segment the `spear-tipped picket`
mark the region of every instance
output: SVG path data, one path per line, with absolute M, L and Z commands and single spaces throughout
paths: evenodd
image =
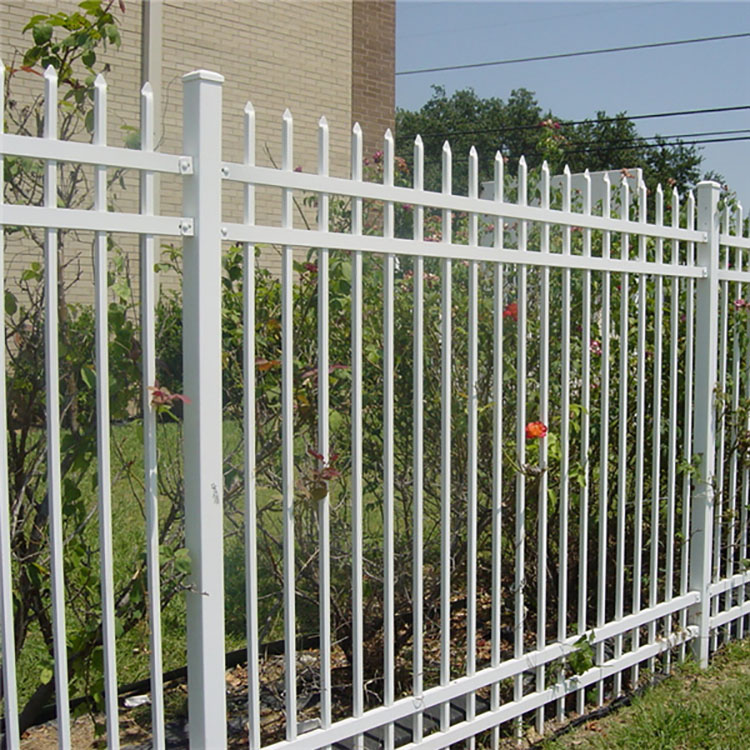
M 469 263 L 468 296 L 468 379 L 467 388 L 468 408 L 467 523 L 467 602 L 466 635 L 467 648 L 466 661 L 466 674 L 471 677 L 476 671 L 476 647 L 477 551 L 477 523 L 478 489 L 477 479 L 478 461 L 478 267 L 476 260 Z M 468 197 L 474 199 L 478 197 L 478 157 L 476 149 L 473 145 L 469 151 L 468 170 Z M 469 245 L 475 248 L 478 243 L 478 215 L 472 212 L 469 217 Z M 476 695 L 472 692 L 467 695 L 467 721 L 474 720 L 476 709 Z M 469 745 L 470 750 L 475 747 L 475 739 L 471 738 Z
M 255 370 L 255 244 L 243 243 L 243 325 L 244 447 L 245 485 L 244 509 L 245 519 L 245 572 L 247 648 L 248 668 L 248 742 L 250 750 L 260 750 L 260 689 L 258 672 L 260 660 L 259 649 L 258 589 L 257 570 L 258 566 L 257 543 L 257 500 L 255 476 L 256 467 Z M 255 166 L 256 138 L 256 114 L 252 103 L 247 101 L 243 111 L 244 163 L 249 166 Z M 248 182 L 243 189 L 243 220 L 246 225 L 255 225 L 255 186 Z
M 416 701 L 423 697 L 424 636 L 423 632 L 424 622 L 423 601 L 424 597 L 423 562 L 424 530 L 424 359 L 424 259 L 420 254 L 414 258 L 413 287 L 413 344 L 414 348 L 413 389 L 413 545 L 412 553 L 413 607 L 413 692 Z M 422 191 L 424 186 L 424 148 L 421 136 L 417 135 L 414 142 L 413 175 L 414 190 Z M 424 207 L 416 204 L 413 208 L 413 235 L 416 242 L 423 242 L 424 227 L 423 223 Z M 423 712 L 416 712 L 414 719 L 413 742 L 420 742 L 423 736 Z
M 108 309 L 107 287 L 107 234 L 97 231 L 94 242 L 95 324 L 96 374 L 97 469 L 98 479 L 98 503 L 102 615 L 102 637 L 107 740 L 108 747 L 119 748 L 114 597 L 114 571 L 112 541 L 112 522 L 110 444 L 109 375 L 108 346 L 109 338 L 107 313 Z M 107 138 L 107 83 L 100 73 L 94 81 L 94 120 L 93 141 L 94 145 L 105 146 Z M 106 213 L 107 168 L 97 165 L 94 169 L 94 210 Z
M 527 333 L 527 266 L 523 264 L 517 266 L 517 292 L 516 299 L 517 321 L 516 366 L 516 409 L 515 422 L 516 464 L 523 467 L 526 462 L 526 438 L 525 434 L 527 387 L 526 369 L 527 365 L 526 347 Z M 524 654 L 525 600 L 526 505 L 525 501 L 526 487 L 524 472 L 517 472 L 515 486 L 515 519 L 514 544 L 515 548 L 514 611 L 514 658 L 520 659 Z M 528 191 L 527 168 L 525 157 L 521 156 L 518 163 L 518 190 L 517 203 L 521 206 L 527 205 Z M 527 222 L 521 220 L 518 225 L 517 248 L 520 254 L 527 252 Z M 519 674 L 514 677 L 514 700 L 519 701 L 523 695 L 523 675 Z M 515 725 L 517 737 L 520 737 L 521 722 L 519 717 Z
M 451 617 L 450 613 L 451 593 L 451 454 L 452 350 L 452 264 L 450 258 L 444 258 L 441 262 L 442 275 L 441 298 L 441 336 L 442 340 L 441 363 L 441 550 L 441 612 L 440 685 L 444 686 L 450 683 L 451 641 Z M 445 141 L 442 148 L 442 194 L 452 194 L 452 156 L 449 142 Z M 445 208 L 442 212 L 442 243 L 452 243 L 452 212 Z M 449 703 L 442 703 L 441 708 L 441 730 L 446 731 L 450 724 Z
M 695 335 L 695 281 L 687 278 L 685 321 L 685 347 L 684 412 L 683 417 L 684 429 L 683 452 L 682 457 L 684 461 L 690 461 L 692 457 L 693 427 L 693 410 Z M 690 525 L 692 498 L 692 479 L 688 476 L 683 476 L 682 497 L 681 556 L 680 575 L 680 595 L 686 594 L 689 586 Z M 688 192 L 686 203 L 686 229 L 694 229 L 696 220 L 696 203 L 694 194 L 692 190 Z M 696 247 L 694 242 L 687 243 L 686 264 L 693 267 L 696 263 Z M 687 611 L 681 611 L 679 620 L 681 629 L 687 626 Z M 686 648 L 684 644 L 680 646 L 680 660 L 685 659 Z
M 629 433 L 627 420 L 620 420 L 618 438 L 618 478 L 616 552 L 615 619 L 621 619 L 624 611 L 624 575 L 625 565 L 627 484 L 628 480 L 627 459 Z M 620 385 L 618 397 L 618 414 L 628 414 L 628 393 L 629 349 L 628 345 L 629 329 L 629 275 L 625 272 L 621 278 L 619 338 L 620 358 L 619 357 Z M 627 178 L 623 174 L 620 184 L 620 219 L 629 220 L 630 202 L 630 190 Z M 629 235 L 624 232 L 621 236 L 621 259 L 625 260 L 629 259 Z M 616 698 L 622 694 L 622 673 L 616 673 L 614 691 Z M 623 635 L 618 635 L 615 640 L 615 658 L 621 657 L 623 646 Z
M 537 594 L 537 622 L 536 643 L 538 651 L 546 647 L 547 613 L 548 512 L 548 471 L 543 471 L 539 478 L 537 524 L 538 531 Z M 541 278 L 540 305 L 540 325 L 539 344 L 540 348 L 539 405 L 539 420 L 545 425 L 549 424 L 549 391 L 550 387 L 549 372 L 550 367 L 549 346 L 550 336 L 549 281 L 550 276 L 549 267 L 543 265 L 540 270 Z M 550 169 L 546 159 L 541 165 L 539 187 L 541 208 L 547 210 L 550 204 Z M 550 226 L 545 223 L 540 226 L 540 251 L 546 254 L 550 252 Z M 536 692 L 544 691 L 546 685 L 545 666 L 539 666 L 536 670 Z M 548 441 L 542 439 L 539 443 L 539 465 L 543 468 L 547 466 L 548 456 Z M 545 708 L 540 706 L 536 713 L 536 729 L 541 735 L 544 731 L 545 717 Z
M 671 279 L 671 299 L 669 307 L 670 340 L 669 359 L 669 411 L 668 424 L 676 426 L 678 418 L 678 355 L 680 312 L 679 280 L 676 276 Z M 666 509 L 666 540 L 675 539 L 676 492 L 677 484 L 677 430 L 671 428 L 668 432 L 668 467 Z M 670 601 L 674 595 L 674 573 L 675 545 L 667 542 L 665 554 L 665 601 Z M 679 227 L 680 200 L 678 191 L 675 185 L 671 195 L 671 223 L 674 228 Z M 673 239 L 671 247 L 671 264 L 677 266 L 679 258 L 679 242 Z M 665 672 L 670 673 L 672 653 L 668 650 L 665 656 Z M 666 634 L 671 631 L 672 617 L 664 617 L 663 629 Z
M 661 512 L 661 450 L 663 343 L 663 289 L 664 283 L 663 276 L 657 275 L 654 281 L 654 317 L 652 421 L 652 450 L 651 473 L 652 494 L 651 499 L 651 530 L 649 569 L 649 587 L 648 596 L 649 606 L 655 606 L 657 602 L 659 580 L 658 576 L 659 562 L 659 528 Z M 664 226 L 664 197 L 662 185 L 658 184 L 655 193 L 655 222 L 657 226 Z M 659 265 L 664 262 L 663 239 L 657 237 L 655 259 Z M 649 643 L 655 643 L 657 621 L 649 622 L 648 635 Z M 653 673 L 657 661 L 653 657 L 649 662 L 649 667 Z
M 156 410 L 151 402 L 151 391 L 143 389 L 143 410 L 144 416 L 143 439 L 145 485 L 147 576 L 149 596 L 151 692 L 154 748 L 161 749 L 166 745 L 164 714 L 161 617 L 158 499 Z M 141 342 L 142 352 L 141 362 L 143 383 L 156 383 L 156 341 L 155 324 L 156 282 L 154 268 L 156 257 L 155 238 L 151 235 L 140 235 Z M 141 151 L 153 153 L 155 140 L 155 102 L 152 85 L 146 81 L 141 90 Z M 140 214 L 154 216 L 156 200 L 154 172 L 143 171 L 140 175 Z
M 395 573 L 395 508 L 394 485 L 395 479 L 394 448 L 395 436 L 394 403 L 395 399 L 394 386 L 395 353 L 394 348 L 394 309 L 395 305 L 394 288 L 395 257 L 389 252 L 384 259 L 383 278 L 384 290 L 383 303 L 383 333 L 384 337 L 383 352 L 383 430 L 384 494 L 383 517 L 384 587 L 384 705 L 391 706 L 395 698 L 395 593 L 394 589 Z M 388 128 L 384 136 L 383 157 L 383 184 L 392 188 L 394 181 L 394 166 L 395 146 L 392 131 Z M 386 200 L 383 231 L 386 238 L 394 238 L 394 203 Z M 394 743 L 394 725 L 390 723 L 385 725 L 384 744 L 385 750 L 392 750 Z
M 495 261 L 493 285 L 493 373 L 492 396 L 493 400 L 492 425 L 493 446 L 492 501 L 492 534 L 491 665 L 496 668 L 501 661 L 502 569 L 502 519 L 503 485 L 502 463 L 503 459 L 503 415 L 502 408 L 503 384 L 503 265 Z M 500 151 L 496 151 L 494 159 L 494 203 L 501 204 L 504 199 L 504 160 Z M 503 216 L 497 215 L 494 220 L 493 247 L 499 249 L 503 244 Z M 500 690 L 498 682 L 491 687 L 491 709 L 498 710 L 500 703 Z M 494 727 L 492 734 L 492 750 L 499 750 L 499 727 Z
M 591 416 L 590 404 L 591 400 L 591 299 L 592 275 L 590 269 L 584 269 L 582 283 L 581 358 L 581 376 L 582 380 L 581 397 L 582 405 L 580 433 L 580 456 L 589 457 Z M 579 506 L 579 536 L 578 605 L 577 609 L 578 633 L 583 636 L 588 626 L 587 620 L 589 567 L 588 551 L 590 482 L 590 461 L 583 459 Z M 591 216 L 591 177 L 587 168 L 583 177 L 582 212 L 584 216 Z M 583 256 L 591 257 L 591 229 L 586 227 L 583 231 Z M 585 691 L 581 689 L 576 694 L 577 711 L 583 714 L 585 703 Z
M 321 688 L 321 725 L 324 729 L 330 726 L 332 718 L 331 669 L 331 589 L 330 554 L 330 498 L 327 491 L 318 503 L 319 548 L 319 610 L 320 654 L 319 661 Z M 320 470 L 330 461 L 329 438 L 329 319 L 328 315 L 329 283 L 328 273 L 329 263 L 329 250 L 321 247 L 318 251 L 318 412 L 318 452 L 324 459 L 318 463 Z M 329 128 L 327 120 L 323 115 L 318 121 L 318 174 L 325 177 L 329 175 Z M 329 216 L 329 195 L 321 192 L 318 196 L 318 231 L 328 232 Z
M 558 592 L 558 615 L 557 630 L 558 640 L 562 641 L 567 637 L 568 577 L 568 534 L 570 499 L 570 481 L 569 474 L 570 452 L 570 371 L 570 343 L 571 327 L 570 316 L 571 276 L 569 268 L 563 268 L 562 273 L 562 304 L 561 379 L 562 397 L 560 410 L 561 416 L 561 438 L 562 451 L 560 473 L 559 557 Z M 571 210 L 571 172 L 567 163 L 563 169 L 562 210 L 568 214 Z M 562 249 L 564 254 L 569 255 L 571 251 L 571 226 L 566 224 L 563 228 Z M 560 699 L 557 703 L 557 719 L 562 719 L 564 715 L 564 701 Z
M 20 743 L 18 717 L 18 704 L 16 670 L 10 537 L 9 488 L 7 453 L 7 443 L 4 437 L 0 442 L 0 523 L 0 629 L 2 640 L 2 684 L 4 703 L 4 732 L 9 750 L 18 750 Z M 5 436 L 7 432 L 5 362 L 5 347 L 0 350 L 0 435 Z M 5 66 L 0 58 L 0 108 L 0 134 L 4 133 L 4 108 Z M 0 333 L 5 341 L 5 302 L 4 295 L 0 295 Z M 4 202 L 4 158 L 0 151 L 0 208 Z M 0 229 L 0 268 L 4 268 L 4 232 Z
M 604 623 L 606 618 L 608 532 L 609 496 L 609 419 L 603 416 L 600 425 L 600 445 L 599 498 L 598 563 L 596 627 L 600 628 Z M 610 304 L 611 274 L 605 271 L 602 275 L 601 328 L 600 415 L 609 415 L 610 405 L 610 385 L 609 372 L 610 350 L 610 321 L 611 315 Z M 611 218 L 611 184 L 609 175 L 606 171 L 603 176 L 604 191 L 602 203 L 602 217 Z M 604 231 L 602 237 L 602 257 L 608 259 L 611 253 L 611 237 L 609 231 Z M 597 700 L 599 707 L 604 703 L 604 680 L 597 682 Z M 604 660 L 604 643 L 599 643 L 596 647 L 596 663 L 601 664 Z
M 64 578 L 62 501 L 60 451 L 60 421 L 58 319 L 58 233 L 56 229 L 45 229 L 45 364 L 47 431 L 47 477 L 50 533 L 52 610 L 53 614 L 53 636 L 55 663 L 55 680 L 59 743 L 62 748 L 70 745 L 70 725 Z M 58 78 L 56 70 L 50 65 L 44 72 L 44 121 L 43 138 L 57 140 Z M 44 166 L 44 206 L 51 209 L 57 207 L 57 162 L 50 160 Z
M 352 713 L 355 718 L 364 713 L 363 598 L 363 511 L 362 374 L 363 370 L 362 355 L 362 251 L 355 251 L 352 256 L 351 342 L 352 362 L 351 448 L 352 452 L 351 469 L 352 560 Z M 359 123 L 355 123 L 352 130 L 351 151 L 351 178 L 355 183 L 362 181 L 363 136 Z M 362 198 L 356 196 L 352 198 L 351 231 L 354 236 L 362 235 Z M 355 750 L 361 750 L 364 741 L 361 734 L 355 737 Z
M 293 313 L 293 248 L 285 245 L 282 250 L 281 290 L 282 344 L 281 364 L 282 370 L 282 477 L 284 611 L 286 740 L 294 740 L 297 734 L 296 634 L 294 512 L 294 415 L 293 394 L 294 390 Z M 293 116 L 287 108 L 283 113 L 281 138 L 282 146 L 281 170 L 291 172 L 293 168 Z M 282 189 L 281 223 L 284 230 L 293 228 L 292 214 L 293 200 L 292 189 Z
M 632 599 L 634 612 L 640 611 L 643 585 L 642 575 L 643 559 L 643 535 L 645 471 L 645 437 L 646 433 L 645 410 L 646 365 L 646 299 L 647 291 L 645 274 L 638 274 L 637 338 L 636 361 L 636 434 L 635 459 L 634 522 L 633 568 Z M 645 224 L 647 207 L 645 183 L 641 179 L 637 189 L 637 221 Z M 638 261 L 646 262 L 646 235 L 638 235 Z M 640 642 L 640 629 L 634 629 L 631 633 L 632 649 L 636 649 Z M 637 684 L 640 668 L 636 663 L 631 672 L 633 684 Z

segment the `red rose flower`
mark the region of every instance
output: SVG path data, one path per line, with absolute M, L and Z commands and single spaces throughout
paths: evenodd
M 540 421 L 534 421 L 527 424 L 525 429 L 526 439 L 544 438 L 546 436 L 548 429 L 544 423 Z

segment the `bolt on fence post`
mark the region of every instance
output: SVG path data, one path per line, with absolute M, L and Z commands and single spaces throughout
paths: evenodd
M 191 750 L 223 750 L 226 746 L 226 701 L 224 645 L 222 414 L 221 325 L 221 120 L 223 75 L 198 69 L 184 76 L 184 153 L 193 158 L 194 173 L 183 178 L 183 208 L 185 216 L 193 217 L 195 226 L 194 236 L 184 238 L 183 263 L 183 359 L 185 395 L 191 400 L 184 410 L 184 434 L 183 438 L 186 542 L 191 562 L 190 590 L 186 592 L 189 732 Z
M 696 340 L 693 455 L 700 457 L 699 472 L 695 480 L 690 522 L 689 558 L 689 587 L 700 594 L 700 601 L 689 610 L 689 623 L 698 627 L 698 635 L 693 647 L 695 657 L 702 668 L 708 666 L 711 568 L 713 532 L 715 456 L 715 391 L 717 380 L 719 283 L 719 221 L 718 202 L 720 186 L 716 182 L 704 181 L 697 185 L 697 230 L 706 232 L 706 242 L 697 244 L 697 264 L 706 268 L 706 277 L 697 280 Z

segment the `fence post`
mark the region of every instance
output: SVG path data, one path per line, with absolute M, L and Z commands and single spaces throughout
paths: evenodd
M 184 391 L 190 402 L 184 408 L 184 467 L 186 544 L 191 560 L 191 590 L 187 592 L 187 646 L 189 733 L 191 750 L 223 750 L 226 746 L 226 716 L 224 640 L 222 414 L 221 323 L 221 143 L 222 75 L 198 69 L 184 76 L 184 153 L 193 158 L 194 173 L 184 178 L 183 191 L 184 216 L 194 217 L 194 237 L 185 237 L 183 264 L 183 349 Z
M 706 232 L 706 242 L 697 245 L 697 263 L 706 269 L 706 276 L 697 281 L 696 340 L 693 455 L 700 457 L 699 472 L 694 482 L 695 487 L 691 512 L 689 576 L 690 589 L 700 593 L 700 601 L 689 610 L 689 623 L 698 627 L 698 636 L 694 644 L 694 654 L 701 667 L 708 666 L 711 568 L 713 533 L 715 456 L 715 389 L 717 381 L 718 340 L 719 264 L 719 223 L 718 200 L 720 187 L 716 182 L 704 181 L 697 185 L 697 229 Z

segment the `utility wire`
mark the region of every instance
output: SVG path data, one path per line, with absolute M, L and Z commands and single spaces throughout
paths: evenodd
M 738 33 L 687 39 L 599 49 L 553 54 L 466 64 L 397 71 L 396 76 L 471 69 L 486 67 L 578 57 L 621 52 L 709 42 L 750 37 L 750 32 Z
M 736 111 L 750 110 L 750 105 L 739 105 L 735 106 L 672 111 L 668 112 L 642 114 L 629 116 L 624 114 L 612 117 L 571 121 L 561 120 L 559 124 L 566 126 L 588 124 L 597 124 L 611 122 L 685 116 L 699 114 L 709 114 Z M 474 130 L 461 130 L 421 133 L 422 138 L 438 137 L 447 138 L 459 135 L 479 135 L 491 133 L 499 133 L 536 130 L 540 127 L 539 123 L 532 125 L 524 125 Z
M 631 145 L 632 141 L 625 141 L 622 146 L 616 143 L 610 146 L 601 146 L 594 144 L 590 147 L 584 147 L 577 149 L 567 149 L 563 148 L 564 153 L 569 154 L 616 151 L 627 150 L 633 148 L 662 148 L 691 145 L 697 145 L 709 143 L 718 143 L 744 141 L 750 140 L 750 136 L 735 136 L 737 137 L 719 138 L 711 138 L 695 140 L 657 143 L 639 143 Z
M 721 138 L 710 138 L 685 141 L 646 143 L 635 143 L 631 140 L 621 141 L 606 145 L 600 145 L 596 143 L 578 148 L 567 148 L 563 146 L 561 150 L 566 155 L 593 153 L 605 153 L 632 150 L 638 148 L 663 148 L 690 145 L 698 145 L 708 143 L 719 143 L 745 141 L 750 141 L 750 135 Z M 545 156 L 544 152 L 530 151 L 523 155 L 529 157 Z M 437 161 L 441 159 L 440 155 L 431 156 L 425 153 L 425 161 Z M 750 132 L 750 131 L 736 131 L 740 132 Z

